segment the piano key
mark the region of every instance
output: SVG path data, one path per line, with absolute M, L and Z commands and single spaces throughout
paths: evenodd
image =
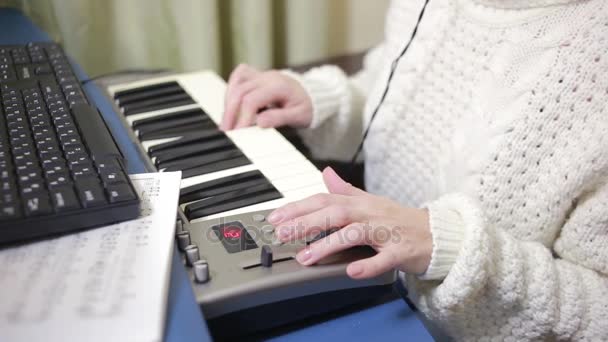
M 235 158 L 216 162 L 205 165 L 183 170 L 182 173 L 182 178 L 187 178 L 199 175 L 206 174 L 210 173 L 240 166 L 246 165 L 251 163 L 249 159 L 245 156 L 241 156 Z
M 145 119 L 136 120 L 132 124 L 133 129 L 142 132 L 140 131 L 156 130 L 168 127 L 180 126 L 186 124 L 196 122 L 203 122 L 208 121 L 212 123 L 212 120 L 201 110 L 196 109 L 194 110 L 184 111 L 165 114 Z
M 230 169 L 219 170 L 215 172 L 206 174 L 202 174 L 195 176 L 187 176 L 182 173 L 182 178 L 181 187 L 185 187 L 200 183 L 209 181 L 247 171 L 255 170 L 259 170 L 266 174 L 266 170 L 277 168 L 283 171 L 285 175 L 289 175 L 290 172 L 301 169 L 310 164 L 303 155 L 297 153 L 292 154 L 268 156 L 264 158 L 257 158 L 256 164 L 252 164 Z M 169 170 L 161 170 L 165 172 Z
M 300 154 L 294 147 L 275 130 L 268 130 L 257 127 L 250 127 L 226 132 L 226 134 L 235 144 L 240 149 L 249 157 L 254 157 L 258 155 L 279 154 L 283 152 L 291 152 Z
M 169 108 L 137 114 L 133 114 L 125 117 L 126 121 L 131 125 L 136 121 L 155 117 L 176 112 L 180 112 L 190 110 L 196 110 L 201 108 L 198 104 L 190 104 L 186 105 L 177 107 Z
M 115 99 L 117 99 L 136 94 L 145 93 L 153 91 L 159 89 L 169 88 L 180 84 L 176 81 L 170 79 L 165 82 L 162 80 L 158 80 L 155 82 L 138 82 L 132 87 L 124 87 L 120 90 L 120 86 L 114 87 L 113 88 L 112 94 Z
M 170 137 L 172 138 L 156 139 L 144 141 L 141 141 L 141 145 L 146 152 L 151 146 L 155 146 L 156 145 L 179 140 L 182 137 Z
M 188 219 L 191 220 L 221 212 L 222 212 L 255 204 L 268 201 L 282 197 L 282 194 L 276 190 L 272 184 L 268 183 L 226 193 L 189 204 L 185 206 L 185 214 Z
M 258 170 L 247 172 L 193 185 L 189 187 L 182 187 L 180 194 L 180 204 L 186 204 L 209 197 L 228 192 L 232 189 L 233 190 L 270 182 Z M 321 188 L 326 192 L 322 177 L 317 171 L 316 175 L 306 174 L 291 178 L 287 178 L 277 181 L 272 181 L 271 183 L 280 193 L 287 194 L 313 187 Z
M 231 210 L 249 206 L 256 204 L 265 202 L 281 198 L 281 194 L 276 191 L 272 191 L 254 195 L 255 196 L 243 198 L 230 202 L 204 208 L 197 211 L 193 212 L 187 217 L 191 220 L 215 214 L 220 213 L 224 213 Z
M 178 81 L 183 88 L 188 90 L 193 99 L 202 106 L 205 110 L 216 123 L 220 123 L 221 122 L 224 110 L 224 99 L 226 87 L 226 84 L 223 79 L 213 72 L 205 71 L 180 75 Z
M 245 172 L 253 171 L 258 170 L 253 164 L 249 164 L 242 166 L 223 170 L 207 174 L 204 174 L 187 178 L 182 177 L 182 180 L 180 184 L 180 188 L 184 188 L 204 182 L 211 181 L 220 178 Z M 162 173 L 166 170 L 161 170 Z
M 168 120 L 185 118 L 188 117 L 198 117 L 204 120 L 211 120 L 209 116 L 200 108 L 192 108 L 194 109 L 183 110 L 170 112 L 156 115 L 132 121 L 131 125 L 136 129 L 143 125 L 160 122 L 164 122 Z
M 142 113 L 162 109 L 180 106 L 194 103 L 194 101 L 186 92 L 178 94 L 137 102 L 127 105 L 121 107 L 125 115 L 128 115 Z
M 208 182 L 202 183 L 189 187 L 181 189 L 179 200 L 180 204 L 190 202 L 240 189 L 269 182 L 260 171 L 252 171 L 223 178 Z
M 123 106 L 130 103 L 140 101 L 149 98 L 153 98 L 181 92 L 185 90 L 176 82 L 171 82 L 171 83 L 153 87 L 146 90 L 128 93 L 119 95 L 115 95 L 116 102 L 119 106 Z
M 229 139 L 225 138 L 226 139 L 218 139 L 206 142 L 194 143 L 186 146 L 182 146 L 170 149 L 163 150 L 155 152 L 150 152 L 149 155 L 154 159 L 155 165 L 159 166 L 164 163 L 182 159 L 203 154 L 215 152 L 215 151 L 228 150 L 234 148 L 234 144 Z
M 141 141 L 145 141 L 176 137 L 190 133 L 193 133 L 203 131 L 217 131 L 217 128 L 215 126 L 211 127 L 210 125 L 215 125 L 210 122 L 206 123 L 204 122 L 200 122 L 202 123 L 192 124 L 184 126 L 169 128 L 161 131 L 153 132 L 140 136 L 139 139 Z
M 194 142 L 205 141 L 221 137 L 226 135 L 218 130 L 204 130 L 206 131 L 195 132 L 186 134 L 174 139 L 170 139 L 169 141 L 159 141 L 158 143 L 154 143 L 154 141 L 150 141 L 148 145 L 145 146 L 147 151 L 151 153 L 154 152 L 179 146 L 184 146 Z
M 242 152 L 235 148 L 233 149 L 227 150 L 201 155 L 194 156 L 178 160 L 172 161 L 165 163 L 159 163 L 158 168 L 166 172 L 177 171 L 194 168 L 194 167 L 201 166 L 211 163 L 218 162 L 223 160 L 234 159 L 234 158 L 244 156 Z
M 281 192 L 285 197 L 269 201 L 258 203 L 240 208 L 234 209 L 219 213 L 213 214 L 195 219 L 190 221 L 192 223 L 201 222 L 207 220 L 215 219 L 228 216 L 263 210 L 275 209 L 290 202 L 308 197 L 320 193 L 326 193 L 327 189 L 322 185 L 318 185 L 287 192 Z M 181 209 L 184 210 L 185 205 L 180 205 Z

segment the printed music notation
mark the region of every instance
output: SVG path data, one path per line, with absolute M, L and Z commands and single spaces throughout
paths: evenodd
M 0 340 L 13 341 L 64 341 L 69 340 L 104 341 L 113 340 L 162 341 L 162 336 L 177 202 L 181 175 L 177 173 L 157 173 L 131 176 L 141 200 L 141 217 L 135 220 L 36 243 L 0 250 Z

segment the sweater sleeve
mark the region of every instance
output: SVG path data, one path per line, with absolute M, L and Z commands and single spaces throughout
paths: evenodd
M 306 90 L 312 100 L 313 108 L 313 119 L 311 125 L 308 129 L 300 130 L 300 134 L 314 157 L 321 159 L 348 160 L 353 154 L 362 137 L 363 123 L 363 111 L 367 96 L 379 72 L 384 49 L 382 44 L 367 53 L 364 59 L 363 69 L 352 77 L 348 77 L 341 69 L 336 66 L 328 65 L 314 68 L 303 74 L 298 74 L 286 69 L 284 73 L 296 79 Z
M 486 224 L 482 211 L 475 201 L 461 194 L 446 195 L 428 205 L 434 241 L 433 261 L 426 274 L 420 277 L 408 276 L 408 285 L 419 307 L 432 321 L 436 322 L 450 335 L 460 340 L 477 340 L 483 336 L 513 336 L 515 340 L 578 340 L 595 341 L 608 339 L 608 203 L 608 185 L 604 185 L 580 201 L 564 224 L 560 236 L 551 248 L 537 242 L 522 241 L 503 231 Z

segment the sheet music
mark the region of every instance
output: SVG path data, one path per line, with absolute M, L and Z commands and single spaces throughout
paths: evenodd
M 18 247 L 0 250 L 0 341 L 162 341 L 163 333 L 176 211 L 179 192 L 180 172 L 135 175 L 131 177 L 142 201 L 142 217 L 136 220 Z

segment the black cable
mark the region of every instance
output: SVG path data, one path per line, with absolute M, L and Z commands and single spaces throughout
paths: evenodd
M 122 70 L 114 72 L 102 74 L 81 81 L 81 84 L 84 85 L 88 83 L 96 81 L 100 79 L 112 76 L 126 75 L 131 74 L 154 74 L 166 72 L 171 72 L 172 70 L 164 68 L 159 69 L 130 69 Z
M 351 168 L 354 168 L 358 157 L 361 152 L 364 145 L 366 139 L 368 135 L 372 124 L 378 112 L 384 101 L 390 87 L 390 84 L 394 75 L 396 69 L 400 60 L 405 54 L 409 48 L 415 37 L 424 14 L 427 6 L 430 0 L 425 0 L 424 4 L 419 15 L 417 22 L 412 32 L 410 39 L 401 52 L 398 56 L 392 63 L 390 72 L 384 91 L 378 103 L 373 112 L 369 122 L 365 130 L 361 141 L 356 151 L 351 160 Z

